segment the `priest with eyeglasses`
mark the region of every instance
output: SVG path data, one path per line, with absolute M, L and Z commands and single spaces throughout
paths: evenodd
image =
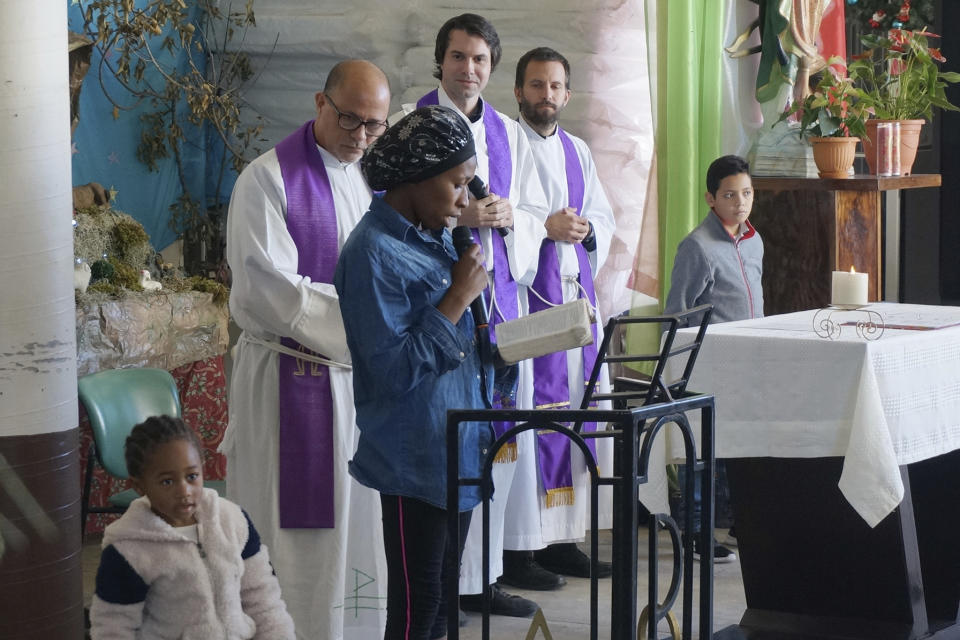
M 382 639 L 385 621 L 386 571 L 382 541 L 379 495 L 350 478 L 346 465 L 355 452 L 357 434 L 351 367 L 338 297 L 331 280 L 341 247 L 370 204 L 372 195 L 357 162 L 370 144 L 385 131 L 391 92 L 381 69 L 364 60 L 347 60 L 335 65 L 315 99 L 316 116 L 249 165 L 238 178 L 231 199 L 227 222 L 227 258 L 232 271 L 231 315 L 242 330 L 234 356 L 229 393 L 229 425 L 220 449 L 227 457 L 227 496 L 247 510 L 272 552 L 271 558 L 299 639 Z

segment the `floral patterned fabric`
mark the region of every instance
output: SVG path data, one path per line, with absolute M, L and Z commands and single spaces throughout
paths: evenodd
M 226 429 L 228 420 L 226 379 L 224 370 L 223 355 L 218 355 L 181 366 L 171 371 L 177 385 L 182 409 L 182 416 L 186 423 L 196 431 L 203 445 L 204 477 L 208 480 L 221 480 L 225 478 L 226 460 L 217 450 Z M 110 477 L 99 465 L 95 463 L 91 489 L 90 505 L 95 506 L 106 506 L 109 496 L 130 488 L 130 482 Z M 85 477 L 87 459 L 93 434 L 86 413 L 81 404 L 80 409 L 80 426 L 81 488 Z M 90 514 L 85 525 L 85 533 L 97 533 L 119 516 L 111 514 Z

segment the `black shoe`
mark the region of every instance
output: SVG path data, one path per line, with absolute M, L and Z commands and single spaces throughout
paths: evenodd
M 547 591 L 556 589 L 566 584 L 566 580 L 561 575 L 548 571 L 539 565 L 534 558 L 533 551 L 512 551 L 504 550 L 503 555 L 503 574 L 497 582 L 522 589 Z
M 577 547 L 576 543 L 560 543 L 550 545 L 544 549 L 534 552 L 534 558 L 540 566 L 549 571 L 560 574 L 576 577 L 590 578 L 590 558 Z M 612 574 L 612 565 L 608 562 L 598 561 L 597 578 L 606 578 Z
M 713 560 L 714 564 L 724 564 L 734 562 L 737 558 L 737 554 L 725 546 L 720 544 L 714 539 L 714 543 Z M 693 556 L 695 560 L 701 560 L 700 543 L 699 534 L 693 538 Z
M 506 593 L 495 584 L 490 587 L 491 594 L 490 611 L 491 615 L 496 615 L 527 618 L 532 618 L 540 606 L 532 601 L 519 596 Z M 474 595 L 460 595 L 460 609 L 471 612 L 482 612 L 483 603 L 481 594 Z

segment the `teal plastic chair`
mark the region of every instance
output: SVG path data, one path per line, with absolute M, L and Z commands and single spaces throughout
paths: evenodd
M 84 531 L 89 513 L 123 513 L 138 495 L 132 488 L 111 496 L 106 507 L 89 505 L 94 459 L 111 476 L 121 479 L 129 478 L 124 455 L 124 444 L 133 427 L 150 417 L 160 415 L 181 417 L 181 406 L 175 381 L 168 371 L 161 369 L 142 368 L 106 370 L 78 379 L 78 396 L 88 414 L 93 436 L 88 457 L 81 505 L 81 527 Z M 204 484 L 223 493 L 223 481 L 211 481 Z

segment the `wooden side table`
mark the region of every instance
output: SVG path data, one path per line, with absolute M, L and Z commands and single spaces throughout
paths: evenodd
M 763 238 L 765 249 L 763 283 L 765 314 L 769 315 L 827 306 L 831 299 L 831 271 L 855 269 L 869 274 L 868 300 L 875 301 L 883 299 L 883 268 L 881 191 L 941 186 L 940 174 L 916 174 L 902 177 L 880 177 L 873 175 L 857 175 L 844 179 L 753 177 L 755 197 L 751 221 Z

